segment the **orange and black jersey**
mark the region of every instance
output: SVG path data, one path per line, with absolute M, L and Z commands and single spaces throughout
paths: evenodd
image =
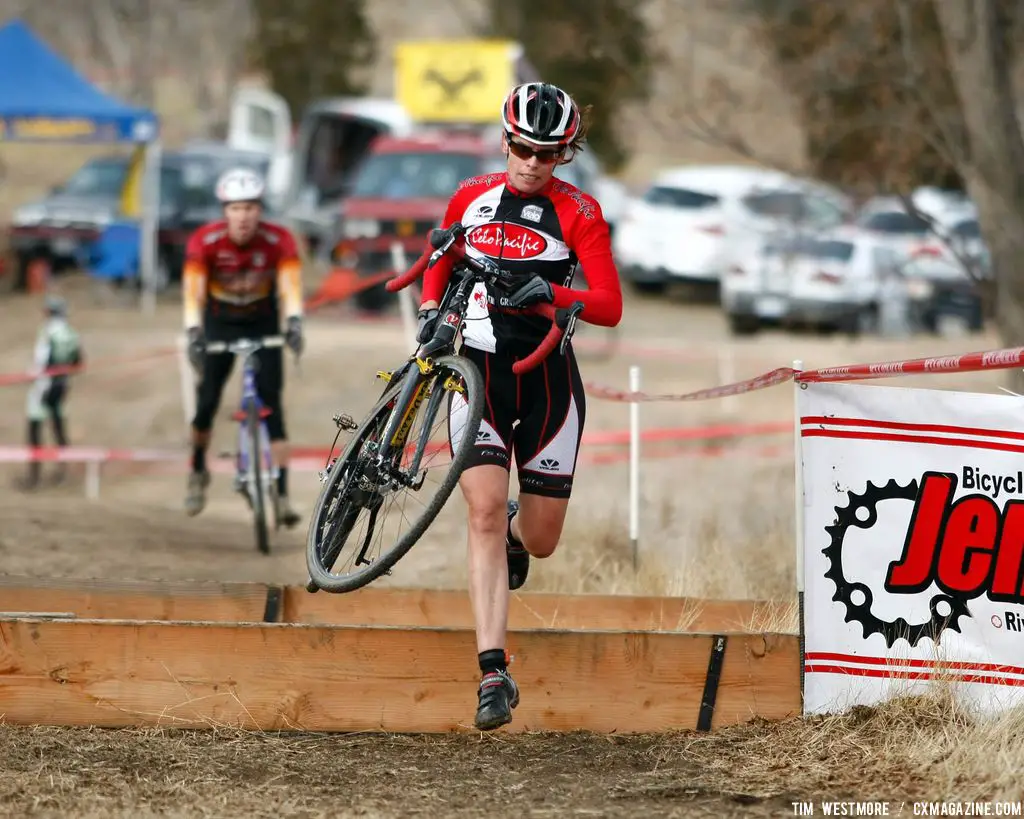
M 253 238 L 246 245 L 238 245 L 228 237 L 226 221 L 216 221 L 197 229 L 188 240 L 183 277 L 185 327 L 201 326 L 209 322 L 278 324 L 282 307 L 285 317 L 302 316 L 302 291 L 301 262 L 294 236 L 285 227 L 261 221 Z

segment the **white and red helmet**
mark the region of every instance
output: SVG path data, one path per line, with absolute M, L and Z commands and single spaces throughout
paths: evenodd
M 535 82 L 522 84 L 513 88 L 506 98 L 502 108 L 502 123 L 507 133 L 520 137 L 538 145 L 564 147 L 571 145 L 580 133 L 582 120 L 579 108 L 567 92 L 551 84 Z

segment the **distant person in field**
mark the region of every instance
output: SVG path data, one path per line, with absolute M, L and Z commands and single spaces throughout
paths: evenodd
M 44 421 L 49 417 L 56 446 L 60 448 L 68 447 L 68 443 L 63 406 L 68 394 L 70 374 L 66 369 L 82 366 L 84 358 L 79 335 L 68 322 L 66 301 L 51 295 L 46 299 L 44 309 L 45 321 L 37 336 L 31 373 L 35 376 L 27 399 L 28 445 L 33 448 L 41 447 Z M 41 462 L 35 461 L 29 463 L 27 476 L 20 482 L 21 488 L 27 490 L 35 489 L 41 481 Z M 53 476 L 55 484 L 64 480 L 67 465 L 58 462 Z

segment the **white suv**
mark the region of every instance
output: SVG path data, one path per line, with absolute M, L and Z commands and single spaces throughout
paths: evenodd
M 756 246 L 761 238 L 787 226 L 822 230 L 843 223 L 852 213 L 851 202 L 833 189 L 820 183 L 804 181 L 774 170 L 740 166 L 695 166 L 661 172 L 641 197 L 630 201 L 612 241 L 620 273 L 640 290 L 661 291 L 672 281 L 717 283 L 732 261 Z
M 899 255 L 884 242 L 854 228 L 842 227 L 834 231 L 798 237 L 784 236 L 763 241 L 758 252 L 731 266 L 721 285 L 721 302 L 733 332 L 739 334 L 755 332 L 764 324 L 805 323 L 852 332 L 873 332 L 878 325 L 883 286 L 898 273 Z

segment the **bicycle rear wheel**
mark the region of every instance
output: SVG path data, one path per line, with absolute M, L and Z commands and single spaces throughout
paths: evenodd
M 409 551 L 436 518 L 453 491 L 475 443 L 484 408 L 483 383 L 475 365 L 459 355 L 438 358 L 432 375 L 422 383 L 420 404 L 412 403 L 400 411 L 411 413 L 408 433 L 384 463 L 375 455 L 385 446 L 382 438 L 405 379 L 419 377 L 415 368 L 398 383 L 392 382 L 358 428 L 340 457 L 328 468 L 326 481 L 313 511 L 307 539 L 307 566 L 312 586 L 337 594 L 358 589 L 389 571 Z M 443 425 L 442 443 L 429 440 Z M 436 477 L 448 455 L 447 472 Z M 410 499 L 414 508 L 412 517 L 407 508 Z M 433 488 L 432 496 L 423 490 Z

